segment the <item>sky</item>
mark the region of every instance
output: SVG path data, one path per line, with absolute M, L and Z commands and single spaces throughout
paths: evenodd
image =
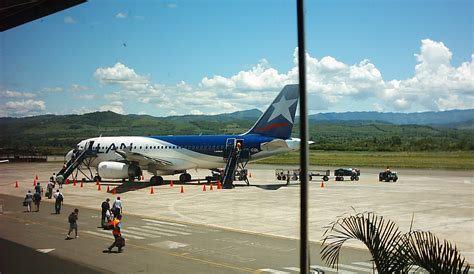
M 217 114 L 257 108 L 264 111 L 285 84 L 298 83 L 296 1 L 282 0 L 247 0 L 145 1 L 91 0 L 91 1 L 0 33 L 0 117 L 19 117 L 49 114 L 78 114 L 108 110 L 123 114 L 145 114 L 155 116 L 194 114 Z M 305 2 L 307 79 L 309 100 L 309 113 L 360 111 L 405 112 L 437 111 L 474 108 L 473 1 L 463 0 L 389 0 L 385 1 L 365 0 L 314 0 Z

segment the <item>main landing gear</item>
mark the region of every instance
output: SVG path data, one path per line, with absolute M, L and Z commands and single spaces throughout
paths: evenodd
M 187 173 L 184 173 L 180 175 L 179 179 L 181 183 L 190 182 L 191 180 L 191 175 Z
M 163 177 L 161 176 L 152 176 L 150 179 L 150 183 L 153 185 L 162 185 L 163 183 Z

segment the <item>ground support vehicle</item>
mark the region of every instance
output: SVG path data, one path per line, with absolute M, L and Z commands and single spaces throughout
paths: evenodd
M 275 172 L 276 179 L 279 180 L 287 181 L 287 180 L 289 176 L 290 180 L 298 180 L 300 171 L 298 169 L 292 170 L 276 169 Z
M 379 181 L 383 181 L 388 182 L 392 181 L 395 182 L 399 179 L 398 178 L 397 172 L 385 171 L 379 173 Z
M 358 181 L 360 176 L 360 171 L 359 169 L 351 168 L 342 168 L 334 170 L 335 181 L 344 181 L 344 177 L 350 177 L 350 180 L 353 181 Z
M 322 177 L 323 182 L 324 181 L 328 181 L 329 180 L 330 170 L 309 170 L 308 173 L 310 182 L 313 178 L 314 177 Z

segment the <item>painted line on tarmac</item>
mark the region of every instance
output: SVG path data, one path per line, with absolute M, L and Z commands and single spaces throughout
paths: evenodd
M 168 225 L 180 227 L 188 227 L 187 225 L 175 223 L 168 222 L 155 220 L 151 219 L 141 219 L 147 222 L 151 222 L 152 223 Z
M 160 227 L 152 226 L 148 226 L 148 223 L 147 226 L 142 226 L 142 227 L 166 233 L 173 233 L 168 235 L 169 236 L 176 236 L 176 234 L 183 235 L 191 235 L 191 233 L 182 232 L 169 229 L 165 229 Z

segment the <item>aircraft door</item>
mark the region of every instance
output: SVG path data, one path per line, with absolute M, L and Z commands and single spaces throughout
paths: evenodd
M 236 142 L 236 139 L 234 138 L 228 138 L 226 141 L 226 145 L 224 151 L 224 159 L 230 158 L 229 157 L 233 150 Z

